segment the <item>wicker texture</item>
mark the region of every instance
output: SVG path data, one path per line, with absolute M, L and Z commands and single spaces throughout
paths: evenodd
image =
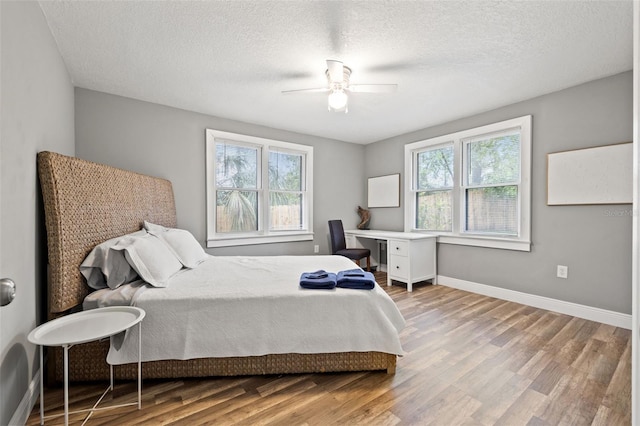
M 50 315 L 60 313 L 81 304 L 89 289 L 81 277 L 79 266 L 93 247 L 102 241 L 141 229 L 144 220 L 172 227 L 176 227 L 176 214 L 171 182 L 50 152 L 40 152 L 38 156 L 38 166 L 44 204 L 48 246 L 48 259 L 50 270 L 48 299 Z
M 79 271 L 79 265 L 95 245 L 105 240 L 141 229 L 144 220 L 170 227 L 176 227 L 176 212 L 172 186 L 169 181 L 50 152 L 40 152 L 38 156 L 38 167 L 44 204 L 48 246 L 49 275 L 48 292 L 48 315 L 51 319 L 80 304 L 88 293 L 88 288 Z M 165 378 L 348 371 L 385 370 L 390 373 L 395 371 L 396 355 L 375 352 L 350 352 L 325 354 L 285 354 L 254 357 L 211 358 L 182 361 L 176 360 L 147 362 L 143 363 L 143 377 L 148 378 Z M 104 380 L 110 376 L 106 360 L 109 342 L 95 342 L 74 346 L 70 351 L 70 381 Z M 62 381 L 62 348 L 50 348 L 49 364 L 56 367 L 49 372 L 49 379 Z M 137 364 L 116 367 L 116 376 L 122 378 L 136 378 Z
M 395 371 L 396 355 L 377 352 L 349 352 L 347 353 L 301 354 L 274 354 L 262 356 L 196 359 L 180 361 L 175 360 L 147 362 L 142 364 L 143 378 L 170 378 L 249 375 L 335 372 L 385 370 L 391 373 Z M 69 352 L 70 381 L 109 380 L 109 367 L 105 360 L 109 347 L 108 342 L 94 342 L 72 347 Z M 113 367 L 116 378 L 133 380 L 137 378 L 137 363 Z M 60 356 L 56 356 L 56 381 L 62 381 L 62 357 L 60 349 Z

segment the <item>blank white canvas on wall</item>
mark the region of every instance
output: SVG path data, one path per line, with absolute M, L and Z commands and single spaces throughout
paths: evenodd
M 599 147 L 547 154 L 548 172 L 548 205 L 603 204 L 623 204 L 632 202 L 632 143 L 624 143 Z
M 400 174 L 386 175 L 388 176 L 373 177 L 368 179 L 368 208 L 383 207 L 400 207 Z

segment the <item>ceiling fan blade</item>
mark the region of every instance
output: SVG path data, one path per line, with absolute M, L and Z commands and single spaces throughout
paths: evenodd
M 325 93 L 330 91 L 330 89 L 328 88 L 308 88 L 310 89 L 305 89 L 287 90 L 280 92 L 284 94 L 301 93 Z
M 398 84 L 355 84 L 347 86 L 346 90 L 356 93 L 389 93 L 397 91 Z
M 344 76 L 344 67 L 342 61 L 330 60 L 326 60 L 330 81 L 332 83 L 339 83 L 343 82 Z

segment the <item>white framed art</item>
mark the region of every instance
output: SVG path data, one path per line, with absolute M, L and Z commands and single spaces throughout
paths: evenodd
M 552 153 L 547 154 L 547 205 L 577 205 L 600 204 L 623 204 L 632 203 L 633 165 L 632 143 L 617 144 L 584 149 Z
M 376 177 L 372 177 L 368 179 L 368 208 L 385 207 L 400 207 L 400 173 Z

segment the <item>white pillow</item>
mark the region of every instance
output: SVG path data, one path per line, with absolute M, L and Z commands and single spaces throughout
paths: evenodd
M 158 237 L 166 244 L 182 265 L 188 268 L 194 268 L 208 257 L 206 252 L 189 231 L 179 229 L 167 228 L 163 226 L 150 223 L 145 220 L 144 227 L 149 233 Z
M 124 255 L 129 264 L 133 267 L 144 281 L 156 287 L 166 287 L 168 283 L 169 278 L 181 269 L 182 265 L 163 242 L 158 238 L 150 234 L 143 235 L 145 236 L 130 237 L 120 240 L 116 246 L 112 247 L 111 251 L 124 251 Z
M 123 284 L 134 281 L 138 276 L 135 270 L 130 266 L 122 252 L 116 251 L 111 251 L 110 248 L 114 246 L 122 239 L 131 236 L 141 236 L 147 233 L 144 229 L 139 231 L 110 239 L 99 244 L 89 253 L 80 266 L 80 272 L 85 278 L 89 287 L 96 289 L 110 288 L 114 289 Z
M 158 233 L 164 232 L 172 228 L 167 228 L 167 227 L 149 222 L 145 220 L 144 222 L 144 226 L 143 226 L 146 231 L 153 234 Z

